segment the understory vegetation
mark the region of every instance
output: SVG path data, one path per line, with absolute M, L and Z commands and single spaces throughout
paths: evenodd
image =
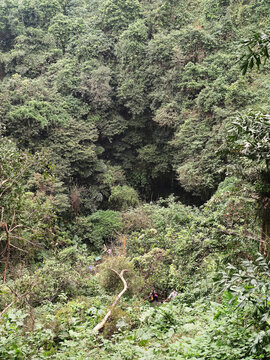
M 270 6 L 268 0 L 144 0 L 0 0 L 0 360 L 91 359 L 258 360 L 270 359 L 270 89 L 269 84 Z M 151 303 L 149 295 L 155 289 L 159 300 Z M 174 289 L 178 293 L 172 301 L 167 299 Z

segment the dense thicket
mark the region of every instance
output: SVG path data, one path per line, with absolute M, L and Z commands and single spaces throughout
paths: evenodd
M 255 28 L 268 26 L 268 6 L 266 1 L 249 1 L 242 4 L 235 1 L 202 1 L 199 5 L 194 1 L 117 1 L 14 1 L 1 1 L 0 11 L 1 49 L 1 103 L 0 110 L 3 135 L 16 140 L 20 149 L 36 152 L 46 148 L 59 180 L 63 182 L 64 192 L 70 195 L 76 193 L 80 199 L 80 212 L 89 212 L 106 205 L 109 197 L 115 186 L 129 185 L 137 190 L 142 198 L 153 199 L 175 192 L 182 196 L 183 200 L 194 202 L 190 194 L 196 195 L 202 201 L 208 199 L 225 175 L 226 158 L 218 151 L 224 137 L 223 128 L 225 123 L 235 112 L 250 108 L 268 110 L 269 92 L 265 76 L 241 76 L 237 62 L 238 54 L 237 42 Z
M 269 64 L 261 65 L 269 56 L 270 5 L 267 0 L 24 0 L 0 0 L 0 269 L 2 273 L 0 287 L 0 358 L 7 359 L 199 359 L 249 360 L 268 359 L 270 355 L 269 249 L 270 237 L 270 111 Z M 127 270 L 128 291 L 113 312 L 100 337 L 91 330 L 102 318 L 122 285 L 114 271 Z M 180 292 L 175 302 L 152 308 L 145 299 L 154 287 L 163 301 L 173 288 Z M 260 64 L 261 72 L 249 71 Z M 106 252 L 108 246 L 113 254 Z

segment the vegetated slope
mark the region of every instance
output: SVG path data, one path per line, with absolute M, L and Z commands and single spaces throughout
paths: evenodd
M 43 252 L 43 261 L 29 266 L 25 261 L 10 269 L 7 283 L 1 285 L 1 308 L 3 312 L 0 325 L 1 338 L 0 357 L 7 359 L 65 359 L 151 359 L 157 356 L 162 359 L 255 359 L 259 358 L 267 359 L 269 355 L 268 318 L 269 305 L 266 299 L 269 294 L 269 268 L 262 255 L 254 264 L 258 245 L 256 236 L 260 229 L 254 215 L 254 201 L 249 201 L 252 190 L 248 184 L 231 177 L 219 189 L 209 202 L 200 210 L 187 207 L 171 199 L 159 204 L 149 204 L 122 213 L 121 228 L 127 239 L 124 249 L 122 236 L 112 247 L 112 255 L 101 254 L 102 263 L 95 261 L 95 256 L 78 238 L 58 237 L 58 244 Z M 99 336 L 92 328 L 103 318 L 123 284 L 111 269 L 118 271 L 127 269 L 125 276 L 129 290 L 121 300 Z M 158 291 L 160 303 L 153 307 L 149 302 L 148 294 L 154 288 Z M 162 303 L 172 289 L 177 289 L 178 295 L 172 303 Z M 97 226 L 96 235 L 105 230 Z M 242 264 L 244 258 L 251 259 Z M 92 264 L 92 272 L 87 268 Z
M 239 41 L 253 30 L 268 28 L 268 1 L 136 1 L 122 0 L 100 1 L 18 1 L 0 2 L 0 75 L 1 79 L 0 108 L 1 133 L 0 146 L 0 229 L 1 283 L 0 358 L 7 359 L 178 359 L 269 359 L 269 347 L 269 221 L 268 118 L 269 104 L 268 67 L 261 73 L 249 73 L 243 77 L 237 64 Z M 92 333 L 94 326 L 102 319 L 122 285 L 111 268 L 119 271 L 125 268 L 129 288 L 100 335 Z M 180 293 L 173 303 L 150 306 L 147 296 L 154 287 L 163 302 L 173 288 Z M 174 192 L 187 203 L 205 204 L 199 208 L 183 205 L 172 197 L 142 206 L 141 199 L 156 199 Z M 113 249 L 113 256 L 106 255 L 104 244 Z
M 209 198 L 225 175 L 226 157 L 218 152 L 224 137 L 223 126 L 234 113 L 251 107 L 268 109 L 269 93 L 266 74 L 241 76 L 237 62 L 239 54 L 238 41 L 244 39 L 252 30 L 268 26 L 268 4 L 264 1 L 248 1 L 244 4 L 233 1 L 121 1 L 20 1 L 1 2 L 1 119 L 3 136 L 15 139 L 19 147 L 34 152 L 46 149 L 55 173 L 63 185 L 57 190 L 79 198 L 81 212 L 88 213 L 102 206 L 106 208 L 108 199 L 117 186 L 129 185 L 137 190 L 142 198 L 153 199 L 175 192 L 185 201 L 201 203 Z M 191 194 L 197 196 L 197 200 L 191 198 Z

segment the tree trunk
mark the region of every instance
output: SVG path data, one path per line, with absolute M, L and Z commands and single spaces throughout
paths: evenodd
M 117 295 L 110 309 L 105 316 L 102 321 L 98 324 L 97 324 L 93 330 L 95 332 L 97 332 L 101 330 L 102 329 L 109 318 L 110 317 L 113 310 L 116 306 L 121 297 L 126 291 L 128 288 L 127 283 L 123 276 L 124 272 L 126 272 L 129 270 L 123 269 L 120 274 L 116 271 L 114 269 L 110 269 L 117 274 L 123 283 L 124 287 L 122 291 Z
M 259 247 L 259 251 L 262 255 L 263 253 L 263 248 L 265 248 L 265 244 L 264 246 L 265 242 L 265 219 L 262 220 L 261 231 L 261 235 Z
M 6 281 L 7 270 L 9 262 L 10 252 L 10 236 L 7 224 L 4 222 L 2 223 L 0 223 L 0 228 L 4 228 L 6 233 L 7 242 L 6 255 L 5 267 L 4 270 L 3 281 L 4 285 Z

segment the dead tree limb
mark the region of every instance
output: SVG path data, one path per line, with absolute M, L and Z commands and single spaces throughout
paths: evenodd
M 17 300 L 13 300 L 11 303 L 6 306 L 0 314 L 0 318 L 16 301 Z
M 231 235 L 246 238 L 244 239 L 248 239 L 256 241 L 260 243 L 265 243 L 265 241 L 261 238 L 259 239 L 255 237 L 249 235 L 245 235 L 238 233 L 235 231 L 228 230 L 224 229 L 217 229 L 217 231 L 226 235 Z
M 127 283 L 123 276 L 124 273 L 128 271 L 127 269 L 122 270 L 120 274 L 115 270 L 113 269 L 109 269 L 111 270 L 117 274 L 121 280 L 124 286 L 123 290 L 117 295 L 110 309 L 105 316 L 102 321 L 98 324 L 97 324 L 93 330 L 95 332 L 97 332 L 101 330 L 104 326 L 107 321 L 111 315 L 112 312 L 116 306 L 122 295 L 126 292 L 128 288 Z
M 6 222 L 2 222 L 1 224 L 0 222 L 0 228 L 4 228 L 4 229 L 6 233 L 7 242 L 6 255 L 6 259 L 4 271 L 3 280 L 4 285 L 6 281 L 7 268 L 8 268 L 10 253 L 10 233 Z
M 0 319 L 4 313 L 15 303 L 22 298 L 27 296 L 27 295 L 31 293 L 32 289 L 38 284 L 36 282 L 35 284 L 31 284 L 30 289 L 28 290 L 24 293 L 20 295 L 19 295 L 12 289 L 8 286 L 7 286 L 15 296 L 15 299 L 3 309 L 0 313 Z
M 27 251 L 22 249 L 16 246 L 11 243 L 10 242 L 10 246 L 22 252 L 27 253 L 29 252 Z

